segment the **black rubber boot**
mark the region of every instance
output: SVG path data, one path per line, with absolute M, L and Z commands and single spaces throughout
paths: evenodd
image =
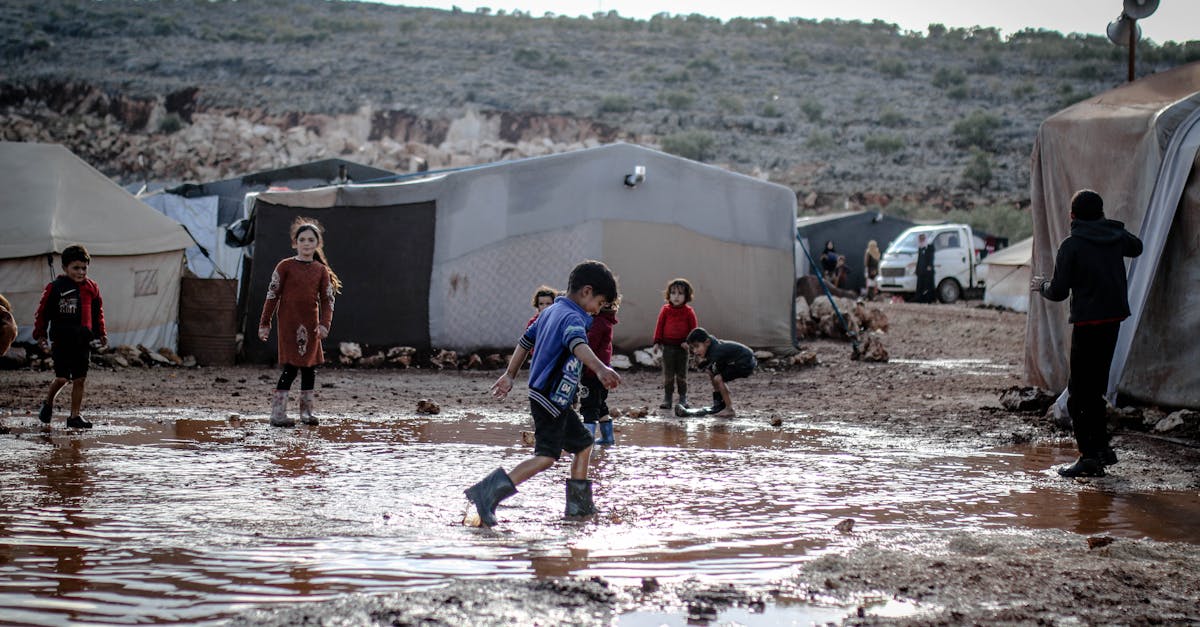
M 497 468 L 479 482 L 464 491 L 466 496 L 475 506 L 481 522 L 484 526 L 491 527 L 496 525 L 495 508 L 499 502 L 509 497 L 517 492 L 514 484 L 502 468 Z
M 69 417 L 66 426 L 69 428 L 90 429 L 93 427 L 92 423 L 82 418 L 82 416 L 77 415 Z
M 1105 476 L 1104 466 L 1098 459 L 1080 456 L 1072 466 L 1063 467 L 1057 470 L 1059 475 L 1067 478 L 1084 477 L 1101 477 Z
M 582 480 L 568 479 L 566 483 L 566 509 L 565 516 L 570 517 L 580 517 L 592 515 L 596 513 L 592 498 L 592 480 Z
M 53 406 L 43 401 L 43 402 L 39 410 L 39 420 L 43 423 L 49 424 L 51 422 L 53 414 Z
M 1104 466 L 1109 466 L 1116 465 L 1119 460 L 1115 451 L 1111 446 L 1106 445 L 1100 453 L 1100 460 Z
M 673 401 L 673 395 L 671 391 L 665 391 L 663 403 L 658 407 L 661 409 L 670 409 L 674 406 Z
M 686 407 L 688 406 L 687 393 L 687 387 L 686 383 L 681 381 L 677 384 L 678 392 L 678 403 Z
M 717 413 L 726 408 L 720 392 L 714 391 L 713 394 L 713 403 L 708 409 L 708 413 L 713 414 Z

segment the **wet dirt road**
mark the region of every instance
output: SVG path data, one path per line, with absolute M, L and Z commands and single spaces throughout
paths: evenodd
M 509 469 L 529 453 L 518 436 L 529 420 L 523 413 L 453 413 L 394 421 L 342 415 L 315 429 L 273 430 L 258 415 L 232 420 L 187 410 L 159 409 L 97 416 L 94 431 L 42 430 L 33 418 L 6 421 L 16 431 L 0 450 L 0 614 L 6 621 L 33 624 L 215 621 L 255 606 L 322 600 L 346 592 L 374 593 L 432 586 L 461 578 L 600 577 L 618 583 L 698 577 L 713 581 L 758 584 L 789 576 L 800 565 L 840 546 L 846 536 L 834 530 L 837 523 L 851 517 L 858 532 L 953 530 L 983 533 L 1010 528 L 1058 528 L 1074 532 L 1200 544 L 1200 500 L 1194 492 L 1082 489 L 1053 475 L 1049 465 L 1071 460 L 1070 449 L 1049 445 L 981 449 L 948 447 L 846 423 L 812 424 L 804 414 L 784 414 L 778 428 L 757 414 L 730 420 L 657 416 L 619 421 L 618 444 L 594 455 L 595 498 L 602 513 L 593 522 L 562 521 L 565 464 L 536 477 L 499 508 L 500 527 L 492 531 L 462 527 L 463 488 L 499 464 Z M 623 624 L 669 624 L 679 614 L 629 613 Z M 780 608 L 745 618 L 765 625 L 786 617 Z M 806 621 L 821 617 L 813 607 L 799 614 Z

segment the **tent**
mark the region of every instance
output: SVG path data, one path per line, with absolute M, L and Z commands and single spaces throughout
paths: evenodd
M 986 287 L 984 295 L 984 304 L 1004 307 L 1020 312 L 1027 312 L 1029 308 L 1030 294 L 1029 284 L 1031 276 L 1030 267 L 1033 237 L 1029 237 L 986 257 L 981 265 L 986 268 L 985 273 Z
M 57 254 L 72 243 L 85 245 L 92 257 L 88 275 L 99 284 L 104 302 L 106 324 L 111 344 L 140 344 L 152 348 L 176 346 L 179 294 L 184 249 L 194 243 L 182 225 L 148 207 L 62 146 L 31 143 L 0 142 L 0 177 L 8 191 L 2 209 L 4 229 L 0 235 L 0 290 L 11 300 L 19 327 L 18 341 L 31 341 L 35 314 L 44 286 L 62 271 Z
M 625 351 L 649 345 L 667 281 L 680 275 L 694 282 L 699 323 L 718 336 L 782 351 L 793 347 L 793 245 L 795 197 L 788 188 L 635 145 L 613 144 L 584 150 L 423 175 L 417 180 L 374 185 L 345 185 L 298 192 L 265 192 L 256 196 L 253 207 L 256 237 L 244 326 L 255 327 L 274 263 L 291 253 L 286 228 L 296 215 L 318 218 L 327 228 L 326 247 L 331 263 L 346 285 L 338 299 L 329 344 L 350 340 L 373 345 L 403 345 L 467 350 L 512 348 L 533 311 L 528 300 L 537 286 L 544 283 L 564 290 L 570 268 L 588 258 L 605 261 L 619 277 L 623 299 L 613 343 Z M 250 360 L 268 360 L 275 350 L 247 333 L 246 354 Z M 642 168 L 644 180 L 633 175 Z
M 1125 222 L 1126 228 L 1141 237 L 1145 246 L 1142 256 L 1129 263 L 1129 297 L 1132 314 L 1122 325 L 1109 383 L 1110 400 L 1119 392 L 1137 399 L 1169 406 L 1200 407 L 1200 341 L 1200 289 L 1200 258 L 1194 252 L 1200 236 L 1200 168 L 1195 161 L 1200 144 L 1200 63 L 1192 63 L 1137 80 L 1064 109 L 1042 122 L 1032 156 L 1031 209 L 1034 224 L 1032 273 L 1050 275 L 1057 246 L 1069 233 L 1069 201 L 1074 190 L 1091 187 L 1104 197 L 1106 217 Z M 1027 381 L 1053 390 L 1066 388 L 1070 336 L 1067 305 L 1034 298 L 1030 300 L 1025 359 Z
M 867 244 L 871 240 L 876 240 L 881 252 L 885 250 L 890 242 L 906 229 L 913 226 L 913 222 L 874 211 L 856 211 L 814 216 L 802 216 L 796 220 L 796 233 L 818 264 L 826 241 L 832 240 L 839 254 L 845 255 L 849 281 L 845 289 L 859 291 L 866 288 L 863 259 Z M 809 265 L 803 251 L 798 251 L 797 277 L 815 272 Z

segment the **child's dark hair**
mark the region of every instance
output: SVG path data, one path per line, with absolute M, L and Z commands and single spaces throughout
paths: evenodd
M 531 301 L 531 305 L 536 309 L 538 306 L 538 301 L 543 297 L 550 297 L 552 300 L 556 298 L 557 294 L 557 290 L 547 285 L 541 285 L 536 289 Z
M 332 285 L 336 294 L 341 292 L 342 283 L 330 265 L 323 247 L 324 241 L 323 237 L 324 227 L 315 219 L 303 217 L 297 217 L 293 222 L 290 228 L 291 243 L 295 244 L 300 234 L 305 231 L 310 231 L 316 236 L 318 243 L 314 256 L 314 260 L 325 265 L 329 272 Z
M 604 296 L 609 301 L 615 301 L 618 297 L 617 279 L 608 267 L 600 261 L 588 260 L 577 265 L 570 274 L 568 289 L 569 293 L 575 293 L 587 286 L 591 286 L 594 293 Z
M 1100 195 L 1095 191 L 1088 189 L 1081 189 L 1074 194 L 1071 200 L 1071 211 L 1077 219 L 1088 221 L 1095 220 L 1099 220 L 1103 218 L 1103 201 Z
M 62 267 L 66 268 L 70 264 L 77 261 L 81 261 L 90 264 L 90 256 L 84 246 L 80 245 L 72 245 L 65 248 L 61 255 L 61 261 Z
M 686 343 L 702 343 L 710 339 L 711 335 L 702 327 L 696 327 L 690 331 L 686 339 Z
M 664 291 L 663 296 L 664 300 L 670 301 L 669 299 L 671 288 L 678 285 L 682 287 L 684 294 L 684 304 L 689 303 L 693 300 L 694 292 L 693 287 L 687 279 L 681 278 L 673 278 L 667 285 Z

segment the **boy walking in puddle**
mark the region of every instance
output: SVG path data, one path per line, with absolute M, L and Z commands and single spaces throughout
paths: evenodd
M 506 370 L 490 389 L 497 399 L 504 399 L 512 388 L 515 377 L 531 350 L 537 347 L 530 367 L 529 396 L 535 432 L 534 455 L 518 464 L 508 473 L 499 467 L 465 491 L 483 526 L 491 527 L 496 524 L 495 509 L 499 502 L 517 493 L 516 486 L 554 465 L 564 450 L 574 456 L 566 486 L 566 514 L 569 518 L 595 514 L 591 481 L 586 478 L 594 439 L 572 407 L 579 386 L 582 368 L 586 366 L 594 372 L 605 389 L 613 389 L 621 383 L 619 375 L 599 359 L 589 346 L 587 332 L 592 320 L 605 304 L 618 299 L 617 281 L 607 266 L 599 261 L 586 261 L 576 266 L 570 274 L 567 294 L 556 298 L 524 332 L 513 353 Z

